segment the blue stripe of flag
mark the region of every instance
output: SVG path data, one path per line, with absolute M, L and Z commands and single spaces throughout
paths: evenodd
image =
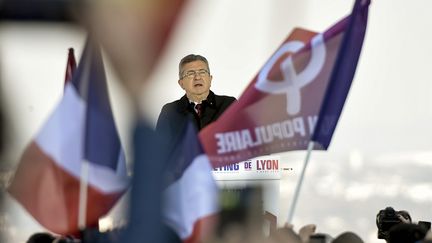
M 196 129 L 192 122 L 188 122 L 183 129 L 182 136 L 172 150 L 165 174 L 165 181 L 164 185 L 168 186 L 177 180 L 182 176 L 185 171 L 198 156 L 204 154 L 203 149 L 198 139 Z
M 91 163 L 97 164 L 103 166 L 116 170 L 121 150 L 120 140 L 117 132 L 110 104 L 106 79 L 100 48 L 89 40 L 87 40 L 84 51 L 75 74 L 73 78 L 72 83 L 75 87 L 82 98 L 87 104 L 86 110 L 85 133 L 84 158 Z
M 331 139 L 344 105 L 348 93 L 354 76 L 361 51 L 366 30 L 367 25 L 368 11 L 370 0 L 356 0 L 349 20 L 347 29 L 344 35 L 331 77 L 320 111 L 314 133 L 311 140 L 316 142 L 325 149 L 327 149 L 330 143 Z

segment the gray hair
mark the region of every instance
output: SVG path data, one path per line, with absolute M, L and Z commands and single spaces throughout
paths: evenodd
M 196 61 L 201 61 L 205 63 L 207 67 L 209 74 L 210 72 L 210 70 L 208 62 L 206 58 L 200 55 L 192 54 L 190 54 L 182 58 L 179 64 L 179 77 L 181 80 L 182 76 L 182 68 L 185 64 Z

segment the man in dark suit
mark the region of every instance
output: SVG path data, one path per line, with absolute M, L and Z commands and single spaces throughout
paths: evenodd
M 179 68 L 179 78 L 178 83 L 181 88 L 185 90 L 186 94 L 178 100 L 164 105 L 159 116 L 156 127 L 157 131 L 162 133 L 166 136 L 174 143 L 178 138 L 187 121 L 192 120 L 196 126 L 198 131 L 212 122 L 216 121 L 221 115 L 236 99 L 229 96 L 220 96 L 215 94 L 210 90 L 212 78 L 210 71 L 208 62 L 206 58 L 200 55 L 191 54 L 186 56 L 180 61 Z

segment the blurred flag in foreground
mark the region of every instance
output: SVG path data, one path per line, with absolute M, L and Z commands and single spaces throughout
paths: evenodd
M 369 4 L 369 0 L 356 0 L 352 13 L 321 34 L 298 28 L 294 30 L 264 65 L 237 102 L 232 105 L 216 122 L 210 125 L 200 132 L 200 140 L 214 167 L 239 161 L 267 154 L 295 150 L 305 150 L 311 140 L 315 142 L 315 149 L 327 149 L 342 109 L 354 75 L 361 50 L 366 29 Z
M 92 32 L 106 52 L 107 56 L 121 81 L 126 89 L 131 95 L 130 96 L 135 102 L 140 103 L 143 95 L 142 85 L 150 80 L 149 76 L 157 66 L 161 56 L 166 47 L 171 35 L 177 24 L 182 22 L 181 13 L 189 1 L 185 0 L 147 0 L 143 1 L 129 0 L 123 0 L 121 1 L 86 1 L 85 8 L 82 12 L 85 14 L 84 19 L 90 21 L 88 24 Z
M 78 203 L 80 180 L 80 172 L 83 160 L 89 162 L 86 226 L 96 226 L 99 218 L 108 212 L 124 192 L 128 185 L 124 156 L 110 106 L 103 64 L 99 48 L 87 41 L 81 60 L 71 82 L 66 83 L 64 96 L 35 138 L 25 150 L 12 183 L 8 189 L 11 194 L 40 224 L 50 231 L 60 234 L 76 234 L 78 230 Z
M 219 211 L 218 204 L 218 188 L 212 174 L 212 168 L 207 156 L 204 153 L 196 135 L 195 127 L 190 122 L 185 130 L 183 137 L 180 141 L 171 155 L 172 160 L 168 165 L 168 187 L 165 189 L 163 199 L 164 204 L 162 213 L 164 220 L 180 237 L 185 242 L 199 242 L 203 235 L 208 235 L 208 231 L 213 225 L 216 213 Z

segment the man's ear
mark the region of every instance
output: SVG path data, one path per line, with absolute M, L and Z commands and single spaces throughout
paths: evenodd
M 209 82 L 211 88 L 212 76 L 212 75 L 210 75 L 210 77 Z
M 178 81 L 179 86 L 183 89 L 184 89 L 183 85 L 183 81 L 184 80 L 180 79 Z

